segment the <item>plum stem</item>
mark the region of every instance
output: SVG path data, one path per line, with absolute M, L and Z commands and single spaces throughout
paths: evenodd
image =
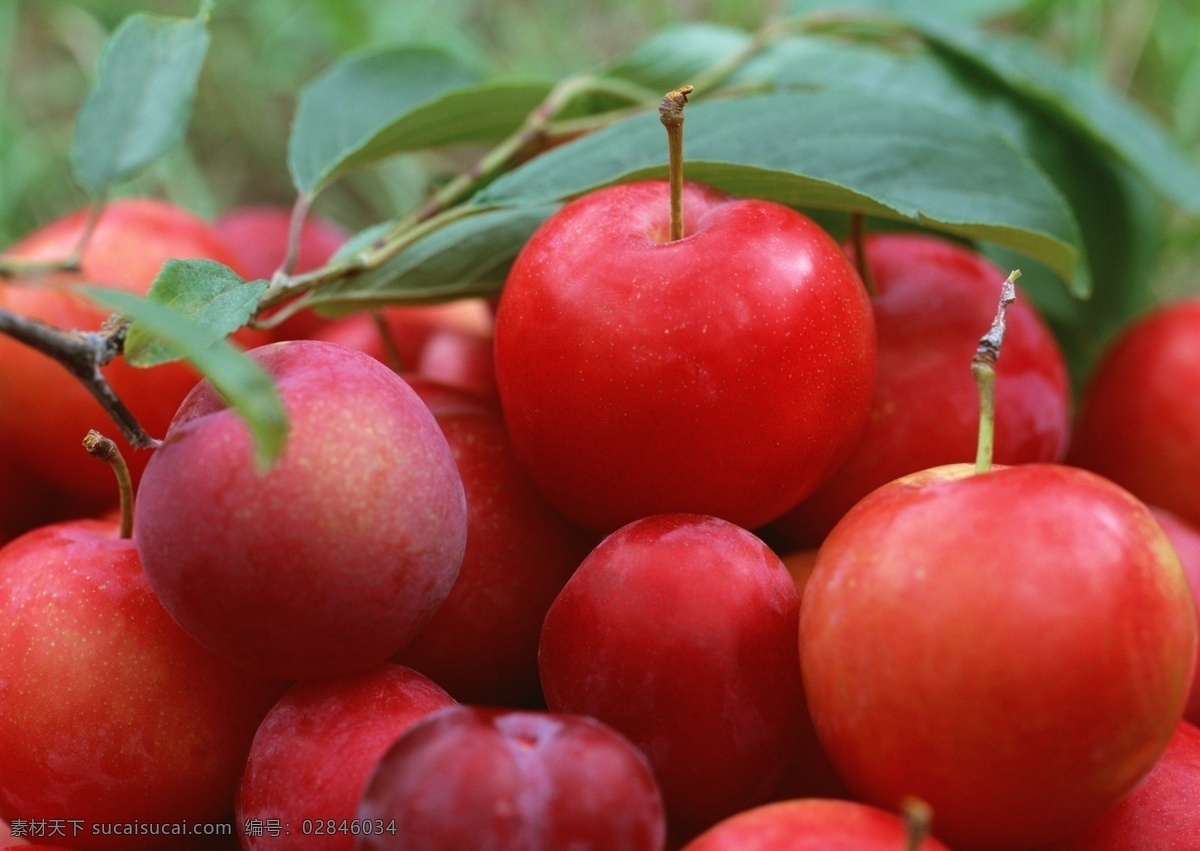
M 1003 284 L 997 313 L 988 331 L 981 339 L 971 364 L 971 369 L 978 389 L 980 402 L 980 415 L 976 462 L 976 473 L 986 473 L 991 469 L 994 455 L 995 401 L 995 369 L 1005 331 L 1007 309 L 1016 299 L 1015 281 L 1021 276 L 1020 270 L 1013 270 Z
M 272 279 L 285 278 L 292 274 L 299 256 L 300 246 L 304 226 L 313 198 L 309 193 L 300 193 L 294 204 L 289 221 L 288 238 L 285 254 L 280 266 Z
M 932 808 L 925 802 L 913 796 L 904 800 L 901 806 L 901 814 L 905 823 L 907 836 L 906 851 L 918 851 L 929 833 L 933 815 Z
M 58 272 L 77 273 L 81 272 L 82 258 L 101 218 L 105 209 L 105 199 L 101 197 L 94 200 L 89 207 L 81 233 L 68 255 L 60 259 L 43 261 L 28 261 L 0 258 L 0 279 L 8 279 L 49 274 Z
M 407 366 L 388 325 L 385 316 L 382 311 L 377 310 L 372 312 L 372 318 L 380 339 L 389 367 L 398 374 L 404 374 Z
M 856 269 L 869 296 L 873 297 L 877 294 L 874 279 L 866 255 L 864 217 L 861 212 L 855 212 L 850 215 L 849 224 L 850 238 L 853 249 Z
M 682 204 L 683 170 L 683 135 L 684 107 L 695 87 L 686 85 L 665 94 L 659 107 L 660 119 L 667 132 L 669 151 L 669 169 L 671 213 L 670 222 L 670 241 L 682 239 L 684 232 Z
M 83 446 L 89 454 L 104 461 L 110 465 L 118 481 L 119 493 L 120 518 L 119 537 L 123 539 L 132 538 L 133 514 L 133 493 L 132 480 L 128 467 L 115 442 L 94 430 L 90 430 L 83 440 Z

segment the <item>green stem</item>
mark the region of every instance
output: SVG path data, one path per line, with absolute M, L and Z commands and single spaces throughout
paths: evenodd
M 293 206 L 289 224 L 288 241 L 285 256 L 275 277 L 285 277 L 291 274 L 298 259 L 302 232 L 313 198 L 309 193 L 302 193 L 297 198 Z
M 750 59 L 756 56 L 773 43 L 789 33 L 792 23 L 787 19 L 778 19 L 767 23 L 754 33 L 751 39 L 743 48 L 694 77 L 692 85 L 701 91 L 710 92 L 723 85 L 730 76 L 739 69 Z
M 89 207 L 87 218 L 79 239 L 66 260 L 66 264 L 73 270 L 80 270 L 82 258 L 107 204 L 103 196 L 95 199 Z
M 995 372 L 993 367 L 983 367 L 973 364 L 972 371 L 978 389 L 980 405 L 980 417 L 978 431 L 977 452 L 975 466 L 977 473 L 985 473 L 991 469 L 994 452 L 994 431 L 995 409 L 994 399 L 995 387 Z
M 874 297 L 877 293 L 872 271 L 867 260 L 865 237 L 864 217 L 861 212 L 851 213 L 849 225 L 851 243 L 854 251 L 856 268 L 869 296 Z
M 261 312 L 321 286 L 341 280 L 354 274 L 377 268 L 404 249 L 429 234 L 453 222 L 477 214 L 480 210 L 466 206 L 457 206 L 449 209 L 425 221 L 408 225 L 406 229 L 400 232 L 394 227 L 385 235 L 360 252 L 305 274 L 287 277 L 273 283 L 258 301 L 257 310 Z
M 377 267 L 426 234 L 477 211 L 454 206 L 467 198 L 483 183 L 501 171 L 528 147 L 544 137 L 552 122 L 574 99 L 583 94 L 602 93 L 636 100 L 647 98 L 648 92 L 641 87 L 587 75 L 568 77 L 554 87 L 541 104 L 533 110 L 518 129 L 465 171 L 450 181 L 426 201 L 399 219 L 366 250 L 303 275 L 279 275 L 260 299 L 256 310 L 261 312 L 315 288 Z M 424 227 L 428 223 L 435 223 L 433 227 Z
M 602 129 L 620 121 L 647 113 L 650 104 L 638 104 L 638 105 L 575 118 L 556 121 L 547 126 L 544 136 L 546 140 L 556 140 L 573 137 Z
M 60 260 L 42 261 L 24 261 L 17 259 L 6 260 L 0 257 L 0 279 L 40 275 L 59 272 L 76 273 L 81 271 L 82 258 L 106 206 L 106 202 L 103 196 L 95 199 L 89 207 L 86 219 L 79 238 L 68 255 Z
M 976 462 L 976 473 L 986 473 L 992 468 L 994 451 L 995 397 L 995 367 L 1000 351 L 1005 330 L 1007 309 L 1016 299 L 1015 280 L 1021 276 L 1020 270 L 1014 270 L 1004 282 L 996 316 L 991 326 L 980 342 L 971 364 L 971 369 L 978 389 L 980 402 L 980 415 Z
M 17 259 L 8 259 L 0 258 L 0 279 L 11 279 L 37 276 L 59 272 L 76 273 L 80 271 L 78 264 L 68 258 L 56 261 L 25 261 Z
M 376 309 L 372 314 L 373 321 L 380 337 L 382 346 L 387 359 L 388 366 L 395 372 L 402 375 L 406 372 L 406 365 L 382 311 Z

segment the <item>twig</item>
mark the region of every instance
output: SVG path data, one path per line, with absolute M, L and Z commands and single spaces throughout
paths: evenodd
M 0 256 L 0 279 L 8 279 L 57 273 L 77 273 L 81 271 L 82 258 L 106 207 L 106 200 L 102 197 L 95 199 L 88 209 L 88 213 L 78 239 L 70 252 L 66 257 L 56 260 L 33 260 L 29 261 L 16 258 L 6 259 Z
M 53 261 L 27 261 L 16 259 L 8 259 L 0 258 L 0 279 L 8 280 L 16 278 L 37 276 L 41 275 L 61 272 L 68 273 L 81 271 L 78 263 L 69 259 Z
M 289 223 L 288 240 L 284 258 L 275 274 L 274 278 L 285 278 L 293 273 L 299 254 L 303 227 L 313 199 L 309 193 L 302 193 L 298 197 L 293 207 Z
M 134 449 L 156 448 L 161 442 L 148 434 L 121 400 L 101 373 L 100 368 L 122 352 L 127 326 L 123 319 L 112 316 L 98 332 L 63 331 L 38 320 L 27 318 L 0 308 L 0 332 L 54 359 L 78 379 L 98 402 Z

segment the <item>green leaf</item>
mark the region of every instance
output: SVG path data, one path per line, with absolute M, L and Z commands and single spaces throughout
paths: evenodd
M 497 294 L 501 289 L 511 262 L 539 225 L 559 207 L 555 204 L 484 211 L 448 224 L 415 243 L 378 268 L 353 279 L 321 288 L 310 296 L 307 303 L 319 306 L 323 314 L 335 314 L 390 304 L 446 301 L 461 297 Z M 373 237 L 358 242 L 360 246 L 368 245 Z M 363 233 L 379 234 L 377 226 Z
M 168 260 L 162 267 L 149 292 L 149 301 L 169 307 L 192 320 L 207 336 L 210 343 L 221 340 L 240 328 L 254 315 L 259 298 L 269 285 L 266 281 L 246 282 L 232 270 L 215 261 L 204 259 Z M 132 366 L 147 367 L 183 358 L 186 354 L 174 340 L 155 333 L 153 329 L 140 321 L 134 321 L 127 333 L 123 356 Z
M 1004 245 L 1046 263 L 1079 294 L 1087 294 L 1089 282 L 1077 224 L 1062 196 L 1032 161 L 983 125 L 922 105 L 854 93 L 781 94 L 696 104 L 688 110 L 685 176 L 742 196 L 770 199 L 792 206 L 857 212 L 918 223 L 938 230 Z M 633 118 L 545 154 L 493 182 L 473 199 L 479 206 L 520 206 L 560 201 L 608 184 L 665 175 L 665 139 L 656 114 Z
M 972 119 L 987 126 L 1021 148 L 1026 148 L 1029 137 L 1045 133 L 1045 122 L 1031 113 L 1006 90 L 942 53 L 920 43 L 895 45 L 853 43 L 829 37 L 795 36 L 774 42 L 731 75 L 730 85 L 770 85 L 782 90 L 841 92 L 858 92 L 919 103 Z
M 1028 4 L 1029 0 L 791 0 L 788 8 L 791 14 L 802 14 L 830 10 L 850 10 L 879 11 L 891 14 L 921 13 L 926 15 L 970 21 L 980 21 L 1016 10 Z
M 1046 268 L 1022 261 L 1021 285 L 1042 312 L 1061 343 L 1075 387 L 1078 391 L 1114 335 L 1126 324 L 1158 301 L 1153 273 L 1158 267 L 1165 222 L 1163 205 L 1146 183 L 1126 168 L 1088 148 L 1063 143 L 1059 155 L 1070 160 L 1070 172 L 1062 171 L 1072 181 L 1063 188 L 1074 201 L 1089 248 L 1089 258 L 1096 282 L 1095 294 L 1088 300 L 1066 298 Z M 993 245 L 984 249 L 1005 268 L 1015 260 Z
M 77 178 L 93 194 L 100 197 L 112 183 L 131 176 L 181 142 L 189 121 L 196 87 L 210 39 L 206 24 L 211 3 L 207 0 L 196 19 L 176 19 L 140 14 L 129 16 L 108 39 L 100 57 L 98 75 L 78 115 L 71 150 L 71 162 Z
M 1141 175 L 1163 195 L 1190 212 L 1200 212 L 1200 166 L 1189 160 L 1146 113 L 1079 71 L 1058 64 L 1030 42 L 1015 37 L 997 38 L 926 15 L 914 15 L 909 19 L 936 45 L 999 81 L 1111 153 Z
M 286 438 L 287 420 L 282 403 L 270 378 L 256 363 L 227 341 L 213 339 L 209 329 L 171 307 L 140 298 L 127 292 L 89 286 L 79 288 L 89 298 L 110 309 L 117 311 L 133 322 L 142 324 L 148 332 L 171 341 L 239 414 L 249 427 L 256 446 L 258 463 L 266 467 L 280 456 Z
M 482 142 L 502 139 L 514 132 L 551 91 L 554 83 L 544 80 L 505 79 L 486 82 L 451 91 L 412 111 L 390 128 L 386 141 L 387 154 L 425 149 L 466 142 Z
M 780 40 L 739 70 L 731 82 L 764 82 L 784 89 L 869 92 L 902 100 L 925 103 L 990 126 L 1031 156 L 1065 196 L 1075 213 L 1085 245 L 1095 293 L 1088 302 L 1069 297 L 1049 268 L 1002 248 L 983 246 L 1005 268 L 1022 267 L 1021 285 L 1049 321 L 1062 344 L 1077 385 L 1083 379 L 1111 334 L 1148 304 L 1153 267 L 1163 223 L 1145 182 L 1130 175 L 1106 150 L 1062 124 L 1001 82 L 954 56 L 922 42 L 884 45 L 851 43 L 824 37 L 801 36 Z
M 439 103 L 449 93 L 475 85 L 479 80 L 479 73 L 443 51 L 426 47 L 403 46 L 382 49 L 350 56 L 335 64 L 301 91 L 289 141 L 288 163 L 295 185 L 303 194 L 315 194 L 322 186 L 338 176 L 402 150 L 423 147 L 438 139 Z M 528 90 L 519 87 L 496 95 L 503 107 L 512 96 L 522 103 L 528 102 Z M 478 110 L 474 120 L 491 125 L 504 119 L 488 117 L 486 110 Z M 458 125 L 449 135 L 455 139 L 476 131 Z M 463 124 L 461 102 L 458 110 L 450 110 L 459 125 Z
M 688 83 L 699 73 L 735 55 L 750 44 L 751 36 L 742 30 L 705 23 L 689 23 L 668 28 L 657 33 L 632 51 L 629 55 L 606 70 L 606 74 L 636 83 L 654 92 L 665 93 Z

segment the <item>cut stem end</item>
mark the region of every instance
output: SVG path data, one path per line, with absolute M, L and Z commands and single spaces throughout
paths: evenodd
M 907 839 L 906 844 L 906 851 L 918 851 L 929 833 L 933 814 L 932 808 L 925 802 L 917 798 L 909 797 L 901 804 L 901 814 L 906 826 Z
M 89 454 L 106 462 L 111 466 L 118 481 L 120 505 L 120 515 L 119 538 L 124 539 L 132 538 L 133 514 L 133 487 L 129 470 L 115 442 L 94 430 L 90 430 L 83 440 L 83 446 Z
M 693 86 L 686 85 L 665 94 L 659 108 L 660 119 L 667 132 L 669 151 L 669 170 L 671 209 L 670 240 L 675 241 L 683 238 L 684 231 L 682 209 L 683 164 L 683 135 L 684 107 L 688 101 L 688 97 L 694 90 Z
M 1006 327 L 1007 308 L 1016 300 L 1015 282 L 1021 275 L 1020 270 L 1014 270 L 1003 283 L 1001 296 L 996 316 L 989 330 L 981 339 L 971 364 L 972 373 L 978 389 L 980 402 L 980 415 L 976 462 L 976 473 L 986 473 L 991 469 L 994 455 L 995 403 L 995 369 Z

